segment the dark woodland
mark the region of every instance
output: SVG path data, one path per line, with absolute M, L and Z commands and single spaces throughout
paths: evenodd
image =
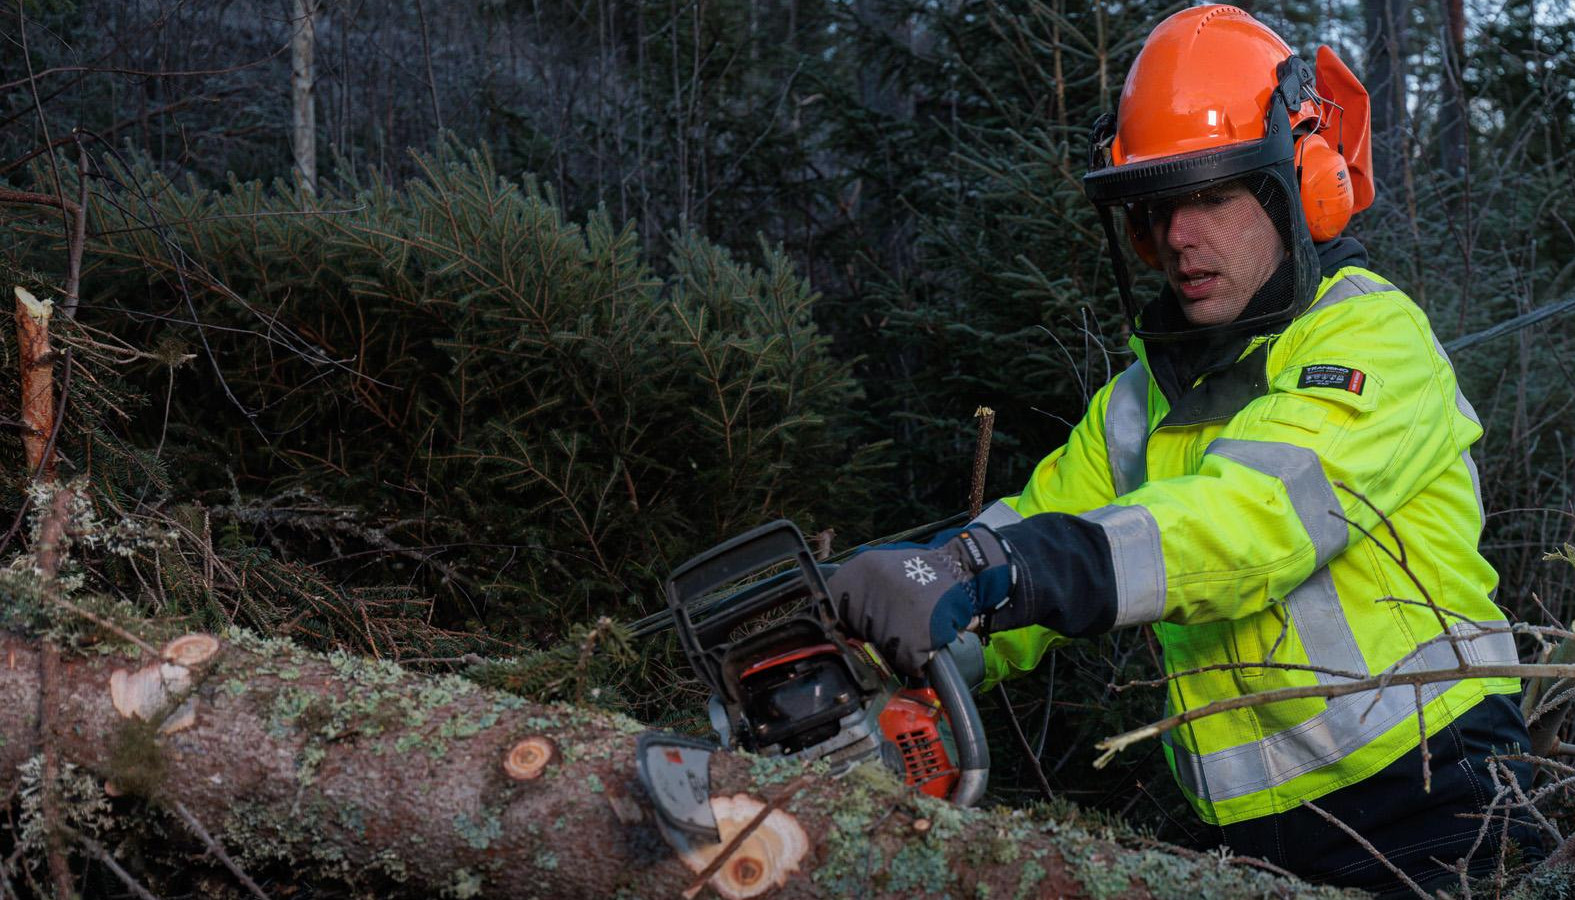
M 661 620 L 665 576 L 690 556 L 771 519 L 790 518 L 827 557 L 967 509 L 981 405 L 996 411 L 984 496 L 1013 495 L 1132 353 L 1097 219 L 1082 190 L 1090 123 L 1114 103 L 1143 35 L 1179 7 L 1082 0 L 15 0 L 0 10 L 0 271 L 17 316 L 0 336 L 0 645 L 0 897 L 581 897 L 758 896 L 1336 896 L 1248 858 L 1186 850 L 1197 828 L 1154 740 L 1139 740 L 1096 770 L 1100 742 L 1164 716 L 1157 644 L 1140 629 L 1060 648 L 1039 671 L 979 700 L 995 762 L 984 811 L 956 810 L 862 769 L 843 779 L 744 754 L 717 762 L 717 790 L 773 809 L 757 834 L 771 885 L 742 894 L 663 839 L 634 775 L 633 737 L 644 729 L 706 734 L 705 694 Z M 1533 811 L 1550 859 L 1533 870 L 1508 853 L 1488 883 L 1461 878 L 1456 897 L 1575 897 L 1575 740 L 1566 707 L 1575 665 L 1575 10 L 1557 2 L 1244 2 L 1299 51 L 1330 44 L 1372 94 L 1378 198 L 1347 230 L 1428 314 L 1487 430 L 1475 450 L 1488 517 L 1481 544 L 1502 578 L 1495 598 L 1517 629 L 1539 773 L 1533 795 L 1501 799 Z

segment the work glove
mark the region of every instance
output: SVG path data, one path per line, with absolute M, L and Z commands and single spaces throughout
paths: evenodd
M 876 547 L 859 553 L 841 566 L 827 583 L 842 622 L 854 633 L 873 644 L 884 659 L 899 672 L 917 677 L 936 650 L 952 642 L 975 618 L 991 613 L 1010 600 L 1016 579 L 1009 545 L 988 527 L 974 525 L 928 544 L 897 544 Z

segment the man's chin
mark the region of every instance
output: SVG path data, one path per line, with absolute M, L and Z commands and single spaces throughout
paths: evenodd
M 1200 327 L 1227 324 L 1237 317 L 1231 313 L 1231 304 L 1213 297 L 1192 301 L 1183 301 L 1182 310 L 1183 315 L 1190 325 Z

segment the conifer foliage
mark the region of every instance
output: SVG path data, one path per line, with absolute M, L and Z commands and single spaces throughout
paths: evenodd
M 486 154 L 447 147 L 419 160 L 422 175 L 399 188 L 348 177 L 310 197 L 281 184 L 233 183 L 218 191 L 171 183 L 143 166 L 110 172 L 115 185 L 93 211 L 103 236 L 84 284 L 86 319 L 113 319 L 125 341 L 142 346 L 179 343 L 198 358 L 172 376 L 173 403 L 156 403 L 129 425 L 134 445 L 153 446 L 165 432 L 162 493 L 198 499 L 239 535 L 348 586 L 400 584 L 435 597 L 438 624 L 506 626 L 505 632 L 548 641 L 591 613 L 631 617 L 660 603 L 657 578 L 691 553 L 766 519 L 787 515 L 810 529 L 856 499 L 868 452 L 852 448 L 846 406 L 858 396 L 845 364 L 832 360 L 809 315 L 814 296 L 779 251 L 761 247 L 762 267 L 749 266 L 702 239 L 676 235 L 664 278 L 641 256 L 632 229 L 615 227 L 603 213 L 570 223 L 542 190 L 500 178 Z M 31 251 L 55 253 L 47 226 Z

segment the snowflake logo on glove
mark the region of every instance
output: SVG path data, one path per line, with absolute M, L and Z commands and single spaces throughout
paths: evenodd
M 906 577 L 917 582 L 921 587 L 937 580 L 936 572 L 918 555 L 904 561 L 904 568 Z

